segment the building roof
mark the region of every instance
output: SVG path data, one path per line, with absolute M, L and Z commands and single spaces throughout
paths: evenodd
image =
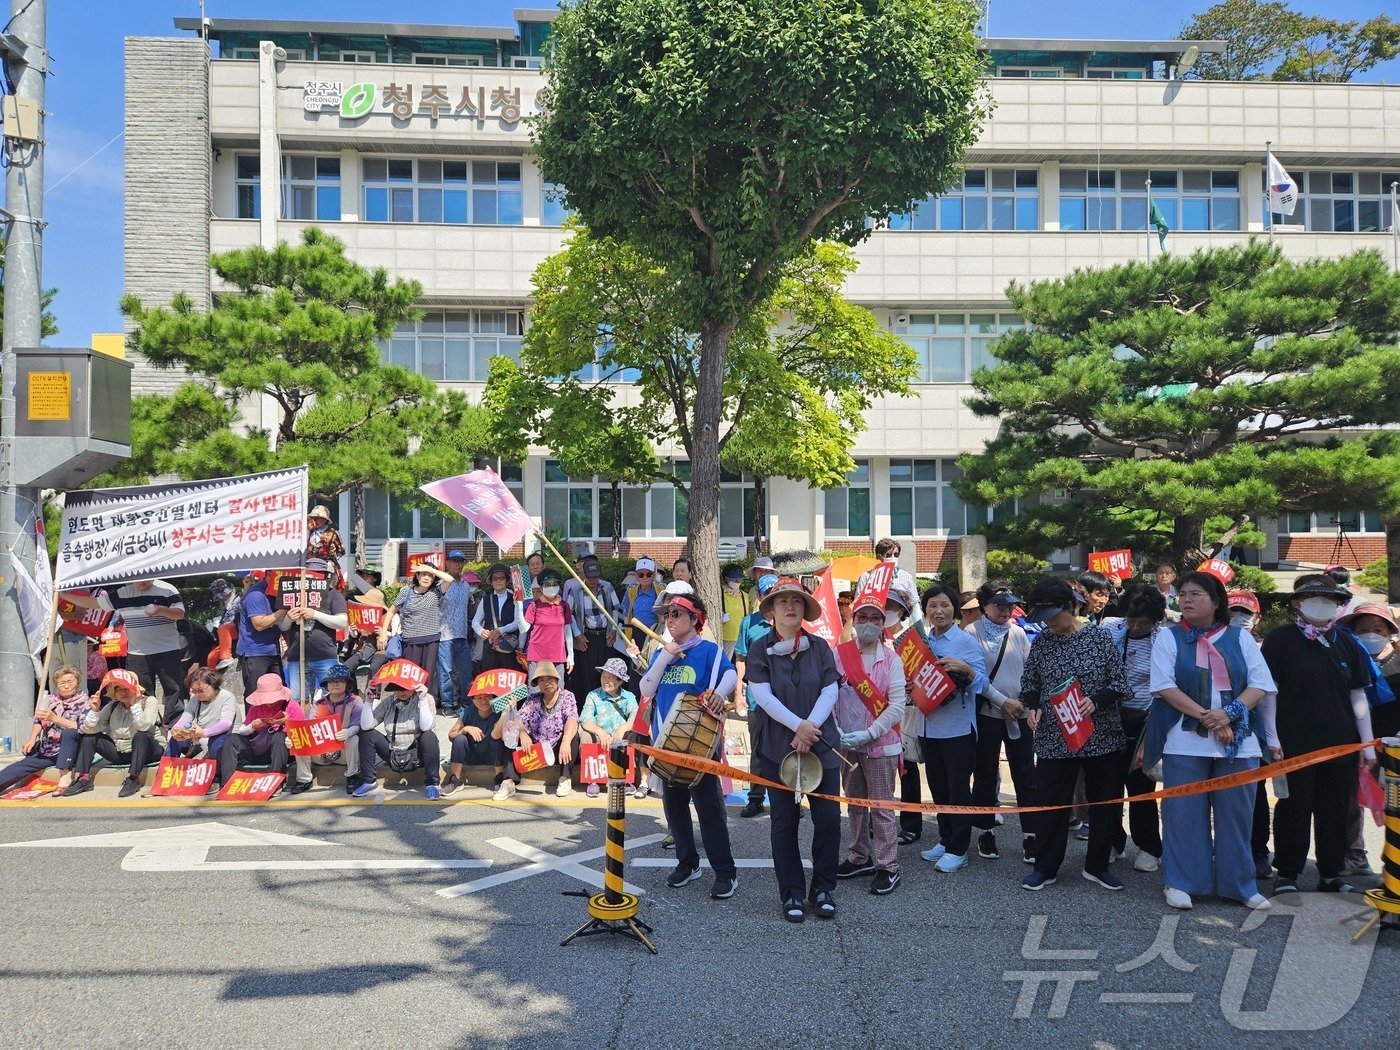
M 286 35 L 291 34 L 408 37 L 424 38 L 516 41 L 518 35 L 515 28 L 417 24 L 248 19 L 209 19 L 204 20 L 210 35 L 216 37 L 225 34 L 265 32 L 269 34 Z M 177 29 L 199 32 L 201 27 L 199 18 L 176 18 L 173 23 Z
M 1146 53 L 1165 56 L 1180 55 L 1193 45 L 1203 54 L 1225 53 L 1227 42 L 1222 40 L 1123 40 L 1089 39 L 1076 40 L 1058 39 L 991 37 L 980 41 L 981 49 L 989 51 L 1036 51 L 1074 53 Z

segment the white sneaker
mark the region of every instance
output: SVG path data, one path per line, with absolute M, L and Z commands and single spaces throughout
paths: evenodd
M 1133 864 L 1133 870 L 1140 872 L 1157 872 L 1160 868 L 1160 862 L 1158 858 L 1144 851 L 1140 851 L 1136 857 Z
M 643 799 L 647 797 L 649 789 L 647 784 L 644 780 L 642 783 L 636 786 L 633 792 L 633 797 L 636 799 Z
M 960 870 L 968 864 L 968 860 L 966 855 L 955 855 L 945 853 L 941 859 L 935 864 L 935 870 L 942 873 L 949 873 Z
M 516 785 L 511 779 L 503 779 L 496 789 L 493 796 L 493 801 L 504 801 L 513 797 L 516 793 Z
M 933 863 L 939 862 L 946 852 L 946 847 L 940 844 L 921 852 L 921 856 L 923 860 Z
M 1268 910 L 1272 908 L 1271 900 L 1261 894 L 1257 893 L 1243 902 L 1248 907 L 1254 910 Z
M 556 788 L 555 795 L 561 798 L 569 796 L 572 792 L 572 786 L 571 779 L 567 777 L 561 777 Z
M 1182 910 L 1189 910 L 1193 908 L 1193 904 L 1191 896 L 1183 891 L 1168 887 L 1164 889 L 1164 894 L 1167 904 L 1174 908 Z

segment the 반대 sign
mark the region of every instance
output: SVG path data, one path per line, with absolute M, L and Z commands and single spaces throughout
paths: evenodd
M 917 631 L 910 629 L 898 645 L 898 655 L 905 669 L 909 694 L 918 709 L 927 717 L 956 690 L 956 685 L 937 662 L 932 652 Z
M 217 776 L 217 762 L 212 759 L 187 759 L 164 756 L 161 760 L 154 775 L 150 791 L 153 796 L 196 797 L 205 795 Z
M 281 773 L 263 773 L 241 770 L 234 773 L 224 785 L 216 797 L 220 801 L 266 801 L 272 798 L 285 781 L 285 775 Z
M 1211 558 L 1204 562 L 1196 570 L 1214 576 L 1224 584 L 1228 585 L 1235 575 L 1235 569 L 1226 560 L 1218 558 Z
M 543 742 L 536 741 L 527 748 L 518 749 L 513 754 L 513 762 L 517 771 L 521 773 L 533 772 L 553 765 L 554 759 L 553 749 Z
M 63 623 L 63 628 L 93 638 L 100 638 L 114 615 L 112 611 L 98 608 L 86 608 L 75 605 L 65 597 L 59 597 L 58 610 Z
M 895 563 L 883 561 L 863 576 L 864 584 L 853 599 L 853 608 L 858 608 L 863 604 L 872 603 L 883 608 L 891 585 L 896 567 Z
M 523 671 L 500 668 L 480 672 L 473 680 L 470 690 L 470 695 L 487 695 L 496 698 L 526 685 L 526 677 Z
M 398 658 L 385 663 L 373 677 L 369 685 L 381 685 L 386 684 L 397 685 L 408 690 L 413 690 L 419 685 L 426 685 L 428 681 L 428 672 L 408 659 Z
M 504 551 L 518 543 L 533 529 L 533 521 L 497 474 L 487 468 L 461 475 L 428 483 L 420 487 L 422 491 L 465 517 L 484 532 Z
M 1132 573 L 1132 549 L 1119 549 L 1111 551 L 1094 552 L 1089 555 L 1088 566 L 1090 570 L 1111 578 L 1122 580 L 1130 577 Z
M 441 570 L 445 570 L 445 553 L 441 551 L 432 551 L 407 555 L 407 575 L 411 578 L 419 565 L 426 565 Z
M 1087 743 L 1094 731 L 1092 717 L 1081 713 L 1082 692 L 1077 679 L 1070 678 L 1049 696 L 1048 702 L 1056 718 L 1068 749 L 1075 753 Z
M 290 753 L 295 756 L 309 756 L 326 754 L 341 750 L 344 744 L 336 738 L 341 728 L 338 718 L 332 714 L 318 719 L 306 721 L 286 721 L 285 726 Z
M 348 625 L 352 630 L 364 633 L 376 632 L 382 624 L 386 609 L 381 606 L 367 605 L 351 602 L 347 602 Z

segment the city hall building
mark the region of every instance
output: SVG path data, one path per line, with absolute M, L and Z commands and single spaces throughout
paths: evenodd
M 768 481 L 766 533 L 773 548 L 867 550 L 879 535 L 902 537 L 924 573 L 950 562 L 958 541 L 989 513 L 963 504 L 953 490 L 957 454 L 979 451 L 997 423 L 976 418 L 963 403 L 996 335 L 1022 323 L 1004 298 L 1007 285 L 1150 256 L 1146 182 L 1171 227 L 1167 248 L 1176 254 L 1235 243 L 1265 231 L 1265 142 L 1300 184 L 1298 210 L 1272 234 L 1291 258 L 1337 256 L 1367 247 L 1393 253 L 1390 186 L 1400 178 L 1400 86 L 1180 80 L 1187 41 L 985 39 L 993 111 L 957 185 L 938 198 L 920 201 L 864 242 L 845 294 L 918 351 L 919 371 L 911 396 L 878 401 L 854 449 L 856 467 L 845 486 L 825 493 L 782 478 Z M 565 208 L 532 159 L 527 119 L 538 110 L 553 10 L 517 10 L 509 27 L 176 19 L 176 35 L 126 40 L 125 289 L 151 305 L 185 292 L 201 308 L 212 304 L 208 254 L 298 239 L 304 227 L 316 223 L 344 242 L 353 260 L 422 283 L 422 319 L 399 330 L 383 349 L 384 358 L 478 399 L 493 355 L 516 356 L 530 319 L 531 272 L 561 245 Z M 611 530 L 611 487 L 603 480 L 567 476 L 544 453 L 498 467 L 538 522 L 606 550 Z M 1269 520 L 1261 562 L 1367 562 L 1383 554 L 1382 522 L 1371 507 Z M 621 491 L 625 550 L 669 558 L 682 550 L 686 528 L 684 501 L 669 484 Z M 370 555 L 389 537 L 423 544 L 471 540 L 468 524 L 371 492 L 366 508 Z M 720 527 L 725 541 L 740 547 L 752 537 L 753 481 L 725 477 Z M 169 391 L 180 377 L 136 363 L 136 392 Z M 338 516 L 348 532 L 349 499 Z M 1083 551 L 1060 557 L 1082 566 Z

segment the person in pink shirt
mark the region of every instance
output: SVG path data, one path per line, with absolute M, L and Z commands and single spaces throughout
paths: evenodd
M 546 569 L 538 576 L 539 595 L 524 612 L 527 634 L 526 655 L 532 677 L 536 663 L 546 662 L 565 665 L 566 674 L 573 671 L 572 639 L 570 630 L 571 616 L 568 606 L 561 600 L 562 581 L 559 573 L 553 569 Z

